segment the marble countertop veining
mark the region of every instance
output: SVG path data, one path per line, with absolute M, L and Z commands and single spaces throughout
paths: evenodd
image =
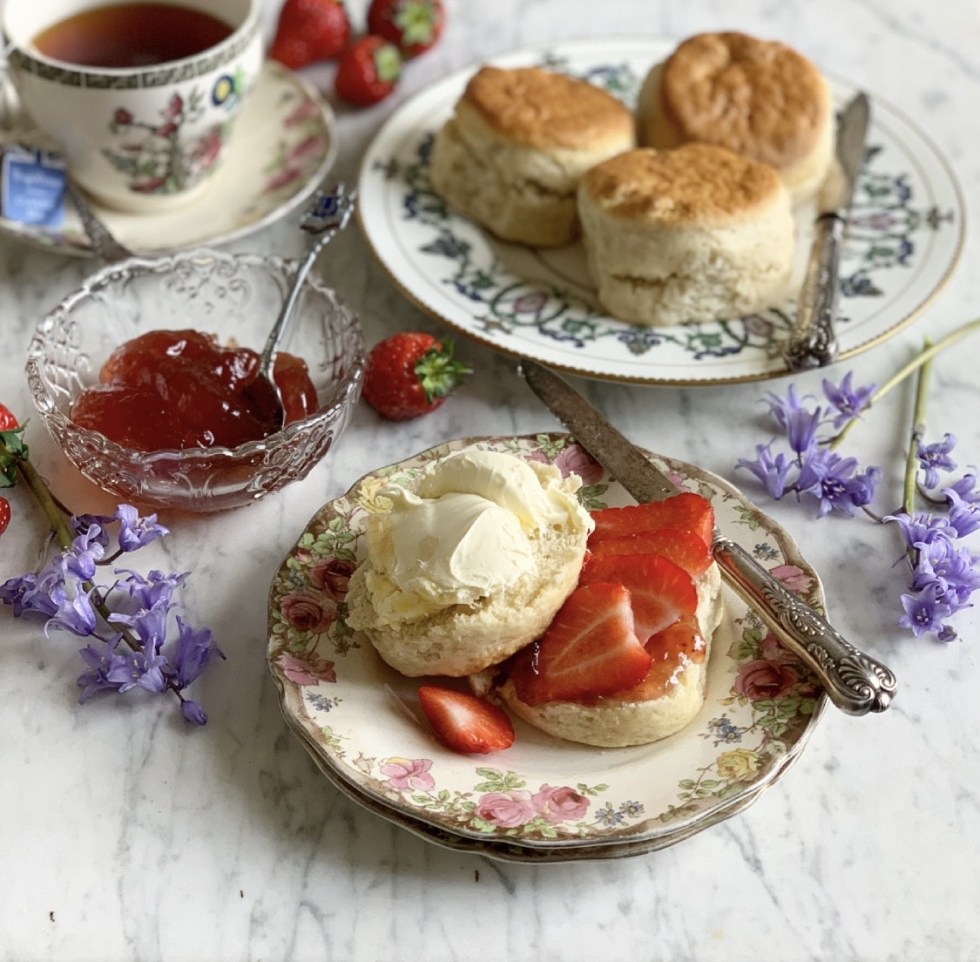
M 430 418 L 401 424 L 382 423 L 363 405 L 330 456 L 303 482 L 246 510 L 205 517 L 163 515 L 174 532 L 156 551 L 160 566 L 192 571 L 185 602 L 197 621 L 212 626 L 228 658 L 197 682 L 211 719 L 203 730 L 189 730 L 170 706 L 118 699 L 76 704 L 74 641 L 0 613 L 0 960 L 154 960 L 160 962 L 239 960 L 529 960 L 838 960 L 964 962 L 980 958 L 980 755 L 977 751 L 980 619 L 971 611 L 957 618 L 962 639 L 950 645 L 915 639 L 895 627 L 901 576 L 889 565 L 896 542 L 872 522 L 812 519 L 792 504 L 766 502 L 763 508 L 792 534 L 823 579 L 831 617 L 842 631 L 894 668 L 902 688 L 891 710 L 858 719 L 828 709 L 796 764 L 747 810 L 667 850 L 620 860 L 525 866 L 442 849 L 360 808 L 326 782 L 282 720 L 265 661 L 266 597 L 274 571 L 315 510 L 369 470 L 457 436 L 551 431 L 557 425 L 522 383 L 509 359 L 466 340 L 460 345 L 476 372 L 468 387 Z M 679 39 L 702 30 L 734 28 L 792 43 L 827 71 L 897 105 L 922 128 L 956 172 L 970 216 L 980 209 L 980 144 L 975 133 L 980 90 L 980 8 L 966 0 L 737 1 L 551 0 L 447 1 L 449 27 L 439 47 L 411 64 L 394 99 L 360 113 L 338 105 L 338 175 L 352 179 L 371 136 L 401 101 L 448 72 L 514 48 L 562 39 L 645 34 Z M 759 400 L 771 384 L 649 389 L 575 379 L 618 428 L 651 449 L 700 464 L 759 495 L 733 463 L 764 439 Z M 92 264 L 0 238 L 0 399 L 17 412 L 31 411 L 22 361 L 35 321 L 92 270 Z M 395 328 L 438 327 L 402 297 L 374 262 L 362 237 L 353 229 L 338 239 L 316 269 L 360 312 L 369 343 Z M 928 333 L 934 339 L 975 316 L 980 298 L 980 245 L 968 230 L 960 266 L 942 293 L 913 326 L 833 372 L 880 383 L 906 361 Z M 980 463 L 979 339 L 944 354 L 935 366 L 928 418 L 935 432 L 955 432 L 962 464 Z M 864 460 L 889 471 L 877 503 L 897 503 L 911 390 L 891 394 L 852 437 Z M 80 511 L 103 511 L 111 502 L 70 467 L 35 419 L 27 430 L 34 458 L 61 498 Z M 0 580 L 33 567 L 44 525 L 24 492 L 13 492 L 17 520 L 0 540 Z M 298 253 L 301 242 L 291 219 L 233 244 L 233 249 Z M 329 91 L 330 68 L 312 68 L 308 76 Z M 819 391 L 819 373 L 799 377 L 800 388 Z M 365 0 L 350 0 L 352 17 L 363 18 Z

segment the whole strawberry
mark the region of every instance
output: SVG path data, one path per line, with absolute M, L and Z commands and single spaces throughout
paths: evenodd
M 18 424 L 17 420 L 10 410 L 4 404 L 0 403 L 0 431 L 12 430 L 17 428 Z
M 452 391 L 461 384 L 471 370 L 453 356 L 452 341 L 441 342 L 426 332 L 401 332 L 378 342 L 368 355 L 362 393 L 364 398 L 381 416 L 391 420 L 406 420 L 429 413 L 441 405 Z
M 10 410 L 4 404 L 0 403 L 0 431 L 6 431 L 15 430 L 18 426 L 17 420 Z M 0 535 L 4 532 L 8 526 L 11 518 L 11 508 L 8 500 L 0 495 Z M 8 486 L 8 480 L 5 475 L 0 475 L 0 485 Z
M 275 35 L 269 50 L 269 57 L 293 70 L 321 61 L 338 57 L 347 45 L 351 32 L 349 17 L 342 0 L 286 0 L 281 7 Z
M 384 38 L 396 44 L 406 59 L 417 56 L 432 47 L 440 37 L 444 26 L 444 9 L 441 0 L 372 0 L 368 12 L 368 28 L 370 33 Z
M 401 76 L 402 58 L 397 46 L 381 37 L 370 35 L 359 39 L 346 49 L 340 59 L 335 78 L 335 90 L 341 98 L 357 106 L 368 106 L 376 103 L 388 96 L 395 88 Z

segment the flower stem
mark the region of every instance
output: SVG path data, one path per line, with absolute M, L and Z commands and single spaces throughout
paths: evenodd
M 932 354 L 928 354 L 930 344 L 928 337 L 924 342 L 924 350 L 921 356 L 926 358 L 920 367 L 917 381 L 912 423 L 903 489 L 903 508 L 907 514 L 913 513 L 916 491 L 916 476 L 918 465 L 918 448 L 924 433 L 927 387 L 932 367 Z
M 869 408 L 878 402 L 894 388 L 919 368 L 931 361 L 933 357 L 963 338 L 980 330 L 980 318 L 976 318 L 951 332 L 933 345 L 927 347 L 874 392 L 868 403 Z M 831 450 L 837 448 L 852 427 L 860 419 L 855 418 L 844 425 L 828 446 Z
M 49 521 L 61 548 L 66 549 L 70 547 L 73 539 L 70 531 L 66 523 L 65 515 L 56 503 L 46 485 L 37 472 L 30 460 L 22 457 L 16 464 L 35 497 L 43 509 Z

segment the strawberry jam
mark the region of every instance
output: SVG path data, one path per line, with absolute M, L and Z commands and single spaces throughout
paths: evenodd
M 190 330 L 153 331 L 125 343 L 114 351 L 100 370 L 100 383 L 82 392 L 72 405 L 70 419 L 83 428 L 98 431 L 121 446 L 143 451 L 192 448 L 235 447 L 245 442 L 263 439 L 279 428 L 265 421 L 249 399 L 247 389 L 257 374 L 258 354 L 247 348 L 220 347 L 215 337 Z M 282 395 L 287 423 L 303 418 L 318 408 L 316 392 L 303 359 L 279 352 L 272 375 Z

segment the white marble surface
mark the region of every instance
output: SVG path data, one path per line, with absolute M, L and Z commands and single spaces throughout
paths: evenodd
M 360 809 L 328 784 L 282 721 L 264 657 L 267 586 L 280 561 L 315 510 L 369 469 L 456 436 L 549 430 L 556 426 L 502 357 L 468 342 L 462 346 L 477 372 L 470 385 L 435 415 L 403 426 L 381 422 L 364 406 L 330 456 L 306 481 L 247 510 L 211 517 L 163 516 L 173 529 L 160 564 L 193 572 L 186 601 L 197 622 L 210 624 L 228 656 L 198 684 L 212 721 L 201 731 L 183 724 L 170 705 L 118 699 L 76 704 L 74 641 L 0 615 L 0 960 L 17 960 L 496 960 L 967 960 L 980 958 L 980 810 L 978 618 L 969 612 L 958 619 L 963 640 L 947 646 L 913 639 L 894 627 L 901 574 L 889 566 L 896 547 L 889 533 L 868 522 L 815 521 L 788 504 L 766 509 L 792 532 L 824 580 L 831 615 L 841 631 L 889 663 L 901 681 L 900 697 L 886 714 L 854 719 L 828 709 L 797 764 L 748 810 L 672 848 L 632 859 L 528 866 L 443 850 Z M 337 172 L 351 178 L 371 134 L 402 99 L 454 68 L 518 46 L 568 38 L 642 33 L 680 38 L 700 30 L 732 27 L 793 43 L 829 71 L 905 108 L 925 129 L 958 174 L 970 213 L 980 208 L 980 153 L 976 133 L 980 15 L 970 0 L 663 1 L 501 0 L 492 4 L 449 0 L 449 28 L 441 47 L 410 66 L 397 97 L 368 112 L 338 108 L 341 143 Z M 644 388 L 578 381 L 595 403 L 640 443 L 734 478 L 732 464 L 761 438 L 758 400 L 766 387 Z M 34 322 L 92 267 L 87 263 L 2 240 L 0 244 L 0 398 L 20 413 L 31 407 L 21 363 Z M 435 326 L 395 292 L 354 230 L 338 241 L 319 269 L 361 312 L 369 342 L 398 328 Z M 848 365 L 861 381 L 881 381 L 909 357 L 927 331 L 937 337 L 978 313 L 978 240 L 969 233 L 961 266 L 940 298 L 913 327 Z M 929 423 L 959 436 L 962 463 L 980 463 L 977 375 L 978 339 L 941 358 L 935 371 Z M 902 440 L 912 394 L 894 392 L 852 437 L 866 459 L 890 470 L 877 502 L 886 509 L 899 501 Z M 45 525 L 24 491 L 15 491 L 15 521 L 0 541 L 0 579 L 33 567 Z M 34 421 L 27 431 L 37 462 L 62 498 L 78 510 L 105 509 L 109 499 L 79 479 Z M 251 251 L 299 249 L 291 225 L 284 223 L 236 245 Z M 309 72 L 325 85 L 330 71 Z M 367 4 L 352 0 L 355 19 Z

